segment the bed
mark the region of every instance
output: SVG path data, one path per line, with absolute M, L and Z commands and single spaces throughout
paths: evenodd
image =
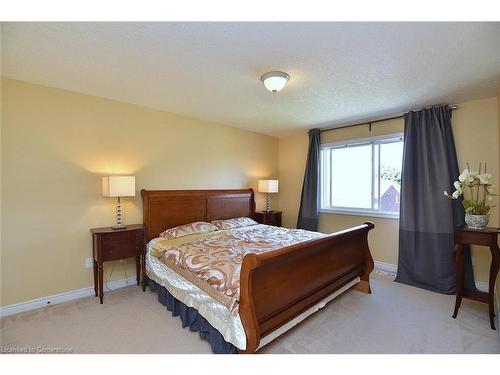
M 255 210 L 254 193 L 252 189 L 231 190 L 141 190 L 146 229 L 147 249 L 143 270 L 152 288 L 159 290 L 158 299 L 175 315 L 180 315 L 184 326 L 200 331 L 200 335 L 211 341 L 213 352 L 226 352 L 253 353 L 315 312 L 341 293 L 351 288 L 371 294 L 369 276 L 373 269 L 373 262 L 368 245 L 367 237 L 374 224 L 369 222 L 343 231 L 327 235 L 311 232 L 270 227 L 263 225 L 217 233 L 216 239 L 235 237 L 244 243 L 258 234 L 265 239 L 265 233 L 281 238 L 294 235 L 298 237 L 288 245 L 263 252 L 245 252 L 240 263 L 237 296 L 232 298 L 231 302 L 238 301 L 235 307 L 211 292 L 210 286 L 205 287 L 168 263 L 161 262 L 155 253 L 163 240 L 158 236 L 166 229 L 197 221 L 209 222 L 240 217 L 254 217 Z M 196 245 L 203 244 L 202 239 L 196 239 Z M 169 250 L 174 247 L 164 244 Z

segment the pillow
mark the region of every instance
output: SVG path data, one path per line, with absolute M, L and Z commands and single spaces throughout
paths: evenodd
M 169 239 L 174 239 L 190 235 L 197 234 L 212 232 L 219 230 L 216 226 L 207 222 L 195 222 L 187 224 L 168 229 L 161 233 L 160 236 Z
M 258 224 L 257 222 L 250 218 L 246 217 L 238 217 L 240 218 L 236 218 L 224 220 L 215 220 L 211 222 L 213 224 L 219 229 L 221 230 L 237 228 L 246 226 L 250 226 Z

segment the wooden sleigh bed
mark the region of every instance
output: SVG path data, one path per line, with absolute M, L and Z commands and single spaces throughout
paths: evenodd
M 367 240 L 368 232 L 375 227 L 370 221 L 361 225 L 317 239 L 311 240 L 262 254 L 248 254 L 244 256 L 240 274 L 240 290 L 239 313 L 246 337 L 246 350 L 239 350 L 244 353 L 252 353 L 315 311 L 314 307 L 329 300 L 333 296 L 352 286 L 356 289 L 366 293 L 370 293 L 369 275 L 374 267 Z M 254 193 L 252 189 L 238 190 L 141 190 L 147 241 L 154 239 L 165 229 L 197 221 L 211 221 L 245 216 L 253 218 L 255 211 Z

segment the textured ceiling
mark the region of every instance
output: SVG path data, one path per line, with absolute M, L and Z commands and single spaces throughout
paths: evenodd
M 500 23 L 4 23 L 2 29 L 2 75 L 12 78 L 151 107 L 273 135 L 281 136 L 312 127 L 330 125 L 432 104 L 461 102 L 495 95 L 500 79 Z M 264 88 L 258 77 L 270 70 L 281 70 L 290 73 L 291 79 L 283 91 L 273 95 Z

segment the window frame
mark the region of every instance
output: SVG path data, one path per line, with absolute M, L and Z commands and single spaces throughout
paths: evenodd
M 377 170 L 380 170 L 380 146 L 378 149 L 378 155 L 376 159 L 374 156 L 374 144 L 392 143 L 396 140 L 404 141 L 404 132 L 396 132 L 387 134 L 361 138 L 351 139 L 340 141 L 324 143 L 320 145 L 320 156 L 322 150 L 326 148 L 334 149 L 367 145 L 372 145 L 372 203 L 373 201 L 373 193 L 377 184 L 377 191 L 380 191 L 380 178 L 376 179 L 373 177 L 376 162 L 378 162 Z M 321 156 L 319 161 L 320 177 L 319 185 L 320 195 L 320 206 L 319 213 L 328 213 L 346 215 L 377 217 L 399 220 L 399 213 L 384 212 L 377 209 L 369 208 L 341 207 L 332 206 L 325 208 L 322 207 L 323 201 L 323 175 L 322 158 Z

